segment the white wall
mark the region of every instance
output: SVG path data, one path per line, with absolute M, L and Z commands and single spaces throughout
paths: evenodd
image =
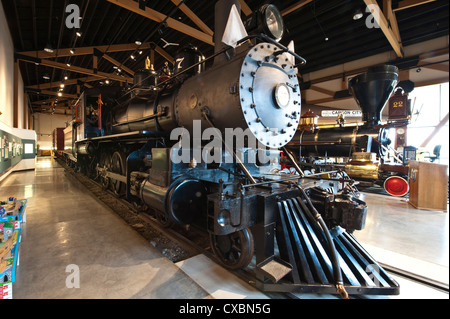
M 37 144 L 41 150 L 51 149 L 52 143 L 52 134 L 55 128 L 66 128 L 66 123 L 72 120 L 72 115 L 67 115 L 53 114 L 55 115 L 40 113 L 34 113 L 34 130 L 36 131 L 37 139 Z
M 0 113 L 1 111 L 0 119 L 3 123 L 11 127 L 13 126 L 13 106 L 14 84 L 13 80 L 14 72 L 14 48 L 2 4 L 0 6 Z
M 0 116 L 0 121 L 12 128 L 14 124 L 14 47 L 9 28 L 6 19 L 3 7 L 0 2 L 0 112 L 2 113 Z M 18 102 L 19 100 L 18 128 L 26 128 L 24 121 L 24 113 L 26 110 L 24 102 L 24 84 L 21 76 L 19 73 L 18 85 L 19 89 Z

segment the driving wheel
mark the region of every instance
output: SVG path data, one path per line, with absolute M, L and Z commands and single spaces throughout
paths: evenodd
M 254 251 L 254 244 L 252 232 L 247 228 L 234 233 L 226 235 L 220 235 L 210 234 L 211 247 L 214 253 L 219 259 L 224 266 L 230 269 L 237 269 L 244 268 L 251 262 Z

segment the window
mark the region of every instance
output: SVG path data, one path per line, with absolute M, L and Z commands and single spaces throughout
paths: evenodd
M 409 97 L 412 102 L 412 119 L 407 132 L 407 138 L 408 144 L 419 148 L 434 131 L 436 126 L 449 114 L 449 83 L 435 85 L 417 88 L 410 93 Z M 448 120 L 440 130 L 429 142 L 424 150 L 432 154 L 436 145 L 442 145 L 439 163 L 449 165 L 449 124 Z
M 34 154 L 34 144 L 26 143 L 24 145 L 24 153 L 27 154 Z

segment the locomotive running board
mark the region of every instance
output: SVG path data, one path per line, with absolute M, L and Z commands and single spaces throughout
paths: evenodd
M 322 230 L 309 214 L 304 212 L 309 210 L 301 198 L 293 198 L 278 202 L 278 208 L 277 239 L 281 261 L 273 258 L 257 265 L 257 270 L 260 280 L 257 284 L 260 289 L 269 292 L 323 293 L 330 294 L 337 294 L 335 283 L 333 277 L 333 268 L 328 244 Z M 342 227 L 335 227 L 330 232 L 334 242 L 344 282 L 345 289 L 349 295 L 399 295 L 399 286 L 359 243 L 354 236 L 348 233 Z

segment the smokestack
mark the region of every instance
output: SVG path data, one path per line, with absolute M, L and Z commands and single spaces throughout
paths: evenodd
M 380 66 L 372 67 L 365 73 L 350 79 L 349 84 L 349 89 L 363 112 L 363 119 L 366 126 L 375 126 L 381 124 L 381 113 L 398 83 L 398 67 L 391 65 Z
M 227 45 L 221 42 L 222 40 L 232 6 L 235 5 L 239 13 L 241 13 L 241 8 L 239 0 L 218 0 L 215 6 L 215 28 L 214 32 L 215 52 L 216 53 L 224 49 Z M 217 57 L 216 56 L 214 64 L 215 63 L 223 61 L 226 61 L 226 57 L 223 55 L 221 55 Z

